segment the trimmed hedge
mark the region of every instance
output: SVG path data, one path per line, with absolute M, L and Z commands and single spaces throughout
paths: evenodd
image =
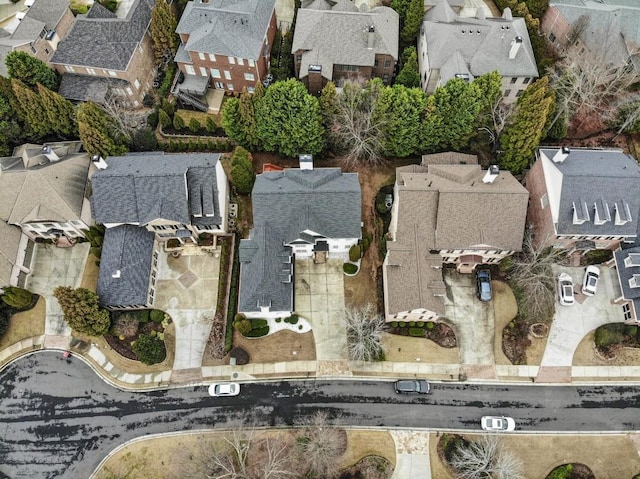
M 268 326 L 268 322 L 266 319 L 258 318 L 253 318 L 249 321 L 251 321 L 251 329 L 257 329 L 262 328 L 266 326 Z
M 152 322 L 157 323 L 161 323 L 164 319 L 165 314 L 164 311 L 155 309 L 149 313 L 149 318 Z
M 416 337 L 422 337 L 425 335 L 425 331 L 423 328 L 415 327 L 410 327 L 408 331 L 409 332 L 409 336 Z
M 352 275 L 357 273 L 358 269 L 357 265 L 350 263 L 344 263 L 343 268 L 344 273 Z
M 269 332 L 269 328 L 268 326 L 264 326 L 264 327 L 253 329 L 243 335 L 246 337 L 253 338 L 266 336 Z
M 349 260 L 352 262 L 356 262 L 361 258 L 362 254 L 362 250 L 359 244 L 356 244 L 351 246 L 349 250 Z
M 286 318 L 284 318 L 284 322 L 294 325 L 295 323 L 296 325 L 300 317 L 296 314 L 293 314 Z

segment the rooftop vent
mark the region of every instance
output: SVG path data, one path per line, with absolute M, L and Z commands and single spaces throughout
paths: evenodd
M 101 170 L 106 169 L 108 165 L 107 164 L 105 160 L 101 156 L 96 154 L 91 157 L 91 160 L 96 167 Z
M 483 178 L 483 183 L 493 183 L 495 179 L 499 176 L 499 167 L 496 165 L 490 165 Z
M 615 225 L 620 226 L 632 221 L 629 204 L 624 200 L 620 200 L 615 203 Z
M 556 152 L 552 159 L 554 163 L 561 163 L 569 156 L 570 152 L 570 148 L 568 147 L 562 147 L 561 149 Z
M 367 28 L 367 49 L 372 50 L 374 46 L 375 40 L 375 26 L 370 24 Z
M 121 272 L 120 270 L 117 270 L 112 274 L 112 278 L 117 279 L 121 277 Z
M 42 154 L 46 156 L 51 162 L 55 162 L 60 160 L 60 158 L 53 150 L 50 145 L 44 145 L 42 148 Z
M 314 65 L 310 64 L 308 68 L 308 71 L 311 72 L 318 72 L 318 73 L 322 71 L 322 66 L 320 65 Z
M 632 288 L 640 288 L 640 274 L 634 274 L 629 280 L 629 286 Z

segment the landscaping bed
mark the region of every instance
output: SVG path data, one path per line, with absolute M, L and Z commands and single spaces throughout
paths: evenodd
M 590 468 L 583 464 L 577 463 L 565 464 L 557 467 L 547 475 L 545 479 L 596 479 L 596 477 L 593 473 Z
M 433 341 L 439 346 L 446 348 L 453 348 L 457 347 L 457 341 L 455 333 L 451 327 L 444 322 L 422 321 L 394 321 L 389 323 L 390 327 L 389 333 L 398 335 L 416 337 L 420 338 L 423 337 Z
M 160 362 L 166 357 L 166 350 L 164 344 L 164 333 L 165 329 L 171 322 L 170 317 L 163 312 L 158 310 L 137 310 L 135 311 L 124 311 L 112 313 L 112 325 L 109 333 L 104 335 L 104 339 L 110 347 L 120 355 L 125 358 L 133 360 L 140 360 L 139 355 L 135 351 L 135 346 L 136 342 L 141 340 L 148 341 L 148 338 L 153 338 L 162 343 L 163 355 L 160 351 L 154 359 L 153 364 Z
M 601 326 L 596 329 L 594 339 L 596 351 L 598 355 L 605 359 L 612 359 L 616 357 L 619 350 L 624 347 L 631 348 L 640 348 L 640 331 L 639 326 L 622 323 L 611 323 Z
M 530 324 L 521 316 L 519 315 L 507 324 L 502 333 L 502 349 L 507 358 L 515 365 L 522 365 L 527 364 L 527 350 L 531 343 L 529 336 L 529 332 Z

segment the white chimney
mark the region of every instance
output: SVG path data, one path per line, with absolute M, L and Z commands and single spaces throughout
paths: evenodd
M 121 277 L 121 272 L 120 270 L 117 270 L 112 274 L 112 278 L 117 279 Z
M 55 162 L 60 160 L 60 158 L 53 150 L 49 145 L 44 145 L 42 148 L 42 154 L 44 154 L 51 162 Z
M 375 38 L 375 25 L 371 25 L 367 27 L 367 36 L 368 34 L 367 41 L 367 49 L 372 50 L 374 46 Z
M 499 176 L 499 167 L 496 165 L 490 165 L 489 168 L 483 178 L 483 183 L 493 183 L 495 179 Z
M 299 155 L 299 165 L 301 170 L 313 170 L 313 156 L 309 154 L 301 154 L 303 155 Z
M 504 9 L 503 13 L 502 18 L 508 21 L 512 21 L 513 19 L 512 12 L 510 8 L 508 7 Z
M 99 155 L 92 155 L 91 159 L 93 163 L 98 169 L 102 170 L 106 169 L 108 165 L 107 164 L 105 160 Z
M 518 36 L 516 36 L 513 41 L 512 40 L 511 47 L 509 53 L 509 59 L 514 59 L 516 56 L 523 42 L 523 41 L 522 37 Z
M 555 163 L 561 163 L 569 156 L 570 152 L 570 148 L 568 147 L 562 147 L 561 149 L 557 151 L 555 155 L 553 156 L 552 161 Z

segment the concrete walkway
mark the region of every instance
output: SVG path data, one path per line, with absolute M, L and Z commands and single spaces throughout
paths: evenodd
M 308 320 L 311 324 L 316 345 L 316 355 L 318 368 L 317 375 L 349 375 L 349 370 L 345 323 L 342 316 L 345 308 L 344 297 L 344 277 L 342 267 L 343 261 L 339 259 L 330 259 L 325 263 L 315 264 L 312 259 L 296 259 L 294 274 L 295 278 L 295 312 Z
M 393 439 L 395 444 L 396 454 L 396 465 L 391 479 L 432 479 L 429 452 L 429 432 L 425 432 L 406 430 L 390 430 L 389 432 Z
M 556 310 L 549 334 L 546 347 L 541 362 L 541 380 L 546 378 L 552 381 L 566 382 L 571 380 L 573 356 L 579 344 L 589 332 L 604 324 L 624 321 L 622 306 L 611 303 L 611 299 L 620 295 L 614 290 L 617 286 L 617 277 L 614 269 L 600 267 L 601 274 L 596 295 L 588 297 L 581 293 L 581 288 L 585 267 L 562 267 L 554 266 L 553 270 L 555 278 L 561 272 L 566 272 L 573 278 L 576 303 L 571 306 L 561 306 L 556 302 Z
M 46 307 L 45 332 L 46 337 L 45 344 L 63 345 L 66 337 L 67 344 L 72 331 L 64 320 L 63 314 L 56 299 L 53 295 L 53 290 L 59 286 L 69 286 L 73 288 L 79 288 L 90 248 L 90 243 L 80 243 L 70 248 L 58 248 L 50 244 L 35 244 L 32 263 L 31 272 L 27 280 L 26 288 L 45 297 Z

